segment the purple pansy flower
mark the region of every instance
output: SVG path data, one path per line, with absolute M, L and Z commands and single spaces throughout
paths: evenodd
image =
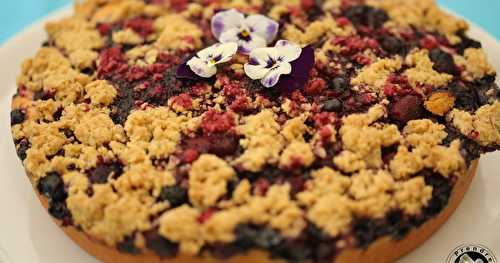
M 192 79 L 205 78 L 209 78 L 213 76 L 217 73 L 217 69 L 216 65 L 230 61 L 236 53 L 238 49 L 238 45 L 235 43 L 217 43 L 200 51 L 194 56 L 190 58 L 187 62 L 180 65 L 177 70 L 177 77 L 182 78 Z
M 258 48 L 253 50 L 250 54 L 249 62 L 244 65 L 244 69 L 247 76 L 254 80 L 260 80 L 263 86 L 269 88 L 278 85 L 279 89 L 287 90 L 299 88 L 303 86 L 307 80 L 309 72 L 314 64 L 314 51 L 309 47 L 302 49 L 297 44 L 284 40 L 279 40 L 273 48 Z M 284 75 L 281 81 L 280 77 Z
M 263 15 L 257 14 L 249 16 L 245 18 L 245 15 L 233 9 L 230 10 L 219 12 L 212 19 L 211 24 L 212 32 L 217 39 L 222 43 L 233 42 L 238 43 L 239 51 L 245 54 L 250 53 L 253 49 L 267 46 L 269 44 L 274 40 L 278 32 L 279 24 L 275 21 Z

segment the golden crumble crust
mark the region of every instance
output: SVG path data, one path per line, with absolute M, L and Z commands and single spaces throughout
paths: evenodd
M 387 236 L 397 239 L 444 210 L 457 181 L 480 154 L 500 149 L 500 91 L 494 82 L 496 74 L 480 44 L 466 36 L 467 23 L 442 11 L 433 0 L 356 0 L 338 1 L 233 0 L 205 1 L 86 0 L 76 2 L 74 16 L 46 24 L 47 40 L 34 57 L 23 62 L 17 81 L 18 90 L 12 102 L 11 124 L 16 150 L 36 190 L 49 199 L 49 212 L 64 225 L 72 225 L 96 241 L 126 253 L 145 253 L 151 250 L 163 258 L 178 255 L 228 257 L 230 251 L 240 255 L 250 249 L 265 250 L 275 257 L 291 262 L 330 262 L 342 249 L 365 248 L 378 239 Z M 217 75 L 206 79 L 183 79 L 176 70 L 200 50 L 216 43 L 210 22 L 215 13 L 232 8 L 247 14 L 263 14 L 279 22 L 278 39 L 286 39 L 313 50 L 314 62 L 302 86 L 291 90 L 265 87 L 246 76 L 244 65 L 250 61 L 247 55 L 237 54 L 226 64 L 217 65 Z

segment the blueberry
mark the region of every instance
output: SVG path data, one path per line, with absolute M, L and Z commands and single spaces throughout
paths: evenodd
M 446 52 L 445 52 L 438 48 L 431 50 L 429 54 L 430 58 L 434 64 L 434 69 L 439 72 L 444 73 L 452 74 L 453 75 L 457 74 L 456 66 L 452 55 Z
M 146 247 L 152 250 L 159 256 L 165 258 L 172 257 L 176 256 L 176 255 L 178 251 L 178 245 L 174 243 L 159 235 L 158 231 L 156 228 L 145 233 L 144 232 L 144 236 L 146 240 Z
M 94 75 L 92 74 L 96 71 L 92 68 L 88 67 L 83 69 L 80 71 L 84 74 L 89 75 Z
M 65 199 L 67 195 L 66 194 L 64 187 L 64 183 L 62 179 L 58 173 L 54 172 L 49 172 L 46 176 L 39 180 L 38 187 L 39 192 L 44 195 L 51 200 L 60 201 Z
M 348 85 L 347 81 L 342 77 L 337 77 L 333 79 L 332 84 L 334 90 L 341 92 L 345 91 L 347 89 Z
M 122 174 L 123 170 L 123 166 L 119 163 L 113 162 L 114 163 L 105 164 L 101 164 L 97 165 L 97 167 L 90 171 L 89 180 L 90 178 L 91 183 L 96 184 L 102 184 L 107 183 L 108 179 L 111 175 L 115 178 L 116 178 Z
M 325 102 L 323 106 L 323 110 L 330 112 L 341 112 L 343 107 L 343 105 L 341 101 L 335 98 L 334 98 Z
M 17 149 L 17 154 L 19 158 L 23 161 L 25 160 L 27 156 L 26 152 L 30 147 L 31 146 L 28 140 L 26 139 L 24 139 L 19 142 Z
M 123 241 L 117 244 L 117 249 L 122 252 L 124 253 L 133 254 L 138 254 L 141 252 L 140 249 L 135 246 L 135 240 L 134 236 L 127 236 Z
M 170 203 L 171 207 L 177 207 L 183 204 L 188 202 L 188 196 L 187 191 L 186 189 L 176 185 L 175 186 L 171 186 L 165 187 L 161 190 L 160 196 L 158 197 L 159 201 L 167 201 Z
M 10 115 L 11 117 L 11 125 L 14 125 L 23 123 L 25 119 L 25 114 L 24 110 L 18 109 L 14 109 L 16 110 L 11 111 Z

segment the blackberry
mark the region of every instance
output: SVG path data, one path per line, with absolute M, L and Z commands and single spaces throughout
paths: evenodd
M 14 109 L 16 110 L 12 110 L 10 114 L 11 120 L 11 125 L 14 125 L 23 123 L 25 119 L 26 115 L 24 111 L 25 110 L 19 109 Z
M 60 108 L 55 112 L 53 114 L 53 118 L 55 121 L 59 121 L 62 116 L 62 115 L 64 108 L 60 107 L 62 108 Z
M 461 39 L 461 42 L 454 47 L 458 50 L 459 54 L 463 55 L 465 50 L 465 49 L 472 48 L 481 48 L 482 46 L 482 44 L 481 43 L 466 36 L 465 32 L 461 32 L 459 35 Z
M 330 112 L 341 112 L 343 107 L 343 105 L 341 101 L 335 98 L 334 98 L 327 101 L 323 104 L 323 110 Z
M 403 239 L 410 231 L 413 227 L 412 225 L 407 219 L 402 212 L 403 211 L 395 210 L 397 211 L 392 211 L 387 214 L 385 219 L 385 223 L 387 230 L 386 232 L 391 234 L 394 239 L 399 240 Z
M 52 94 L 49 92 L 42 90 L 34 93 L 33 99 L 34 101 L 43 100 L 48 100 L 52 98 L 53 98 L 53 94 Z
M 118 250 L 124 253 L 131 254 L 138 254 L 141 252 L 140 249 L 135 246 L 135 240 L 134 236 L 127 236 L 122 242 L 118 243 L 116 247 L 117 247 Z
M 424 112 L 422 99 L 415 95 L 406 95 L 390 105 L 390 117 L 395 121 L 399 123 L 397 124 L 403 125 L 412 120 L 421 118 Z
M 239 225 L 235 231 L 237 240 L 236 239 L 236 244 L 241 247 L 246 249 L 255 248 L 269 249 L 279 244 L 283 240 L 280 234 L 274 230 L 257 226 L 249 225 Z
M 470 111 L 474 111 L 478 108 L 479 104 L 479 100 L 476 92 L 467 86 L 462 83 L 458 82 L 456 82 L 449 85 L 448 88 L 453 94 L 455 98 L 455 107 L 459 109 Z
M 26 159 L 27 155 L 27 151 L 30 147 L 31 146 L 28 140 L 26 139 L 24 139 L 20 141 L 17 148 L 17 154 L 19 158 L 23 161 Z
M 182 205 L 183 204 L 188 202 L 188 194 L 186 189 L 182 187 L 175 185 L 177 186 L 173 186 L 163 187 L 160 194 L 158 198 L 159 201 L 167 201 L 170 203 L 171 207 L 177 207 Z
M 48 210 L 51 215 L 55 218 L 59 220 L 68 221 L 70 217 L 70 212 L 67 207 L 64 201 L 58 201 L 50 200 L 49 203 L 49 208 Z
M 156 228 L 145 233 L 144 232 L 144 236 L 146 240 L 146 247 L 152 250 L 159 256 L 163 258 L 175 257 L 177 255 L 178 251 L 178 245 L 159 235 L 158 231 Z
M 107 183 L 109 176 L 112 175 L 115 179 L 123 173 L 123 165 L 119 163 L 115 162 L 112 163 L 106 164 L 100 164 L 90 171 L 89 178 L 90 182 L 94 184 L 102 184 Z
M 357 246 L 361 248 L 366 248 L 378 238 L 384 234 L 384 230 L 382 224 L 376 220 L 364 218 L 356 220 L 353 225 L 352 229 L 355 239 L 356 237 Z
M 381 45 L 384 50 L 391 54 L 401 54 L 405 53 L 405 42 L 396 37 L 389 36 L 384 38 L 381 42 Z
M 39 180 L 38 185 L 38 191 L 45 196 L 51 200 L 60 201 L 65 199 L 67 195 L 64 188 L 64 183 L 62 179 L 58 173 L 54 172 L 49 172 L 46 176 Z
M 359 26 L 365 26 L 373 28 L 378 28 L 382 26 L 385 22 L 389 20 L 388 14 L 383 10 L 375 8 L 370 6 L 364 5 L 357 5 L 349 8 L 345 11 L 345 15 L 354 25 Z
M 447 206 L 452 189 L 452 185 L 447 179 L 442 176 L 431 171 L 427 171 L 424 178 L 427 185 L 429 185 L 433 187 L 432 197 L 427 206 L 424 210 L 424 215 L 429 218 L 434 216 L 438 214 Z
M 456 75 L 457 73 L 456 64 L 455 66 L 454 60 L 452 55 L 446 52 L 445 52 L 438 48 L 434 49 L 432 49 L 429 54 L 429 56 L 431 60 L 434 64 L 434 69 L 439 72 L 442 73 L 447 73 L 452 75 Z

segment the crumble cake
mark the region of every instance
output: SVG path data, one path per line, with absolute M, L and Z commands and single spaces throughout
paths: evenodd
M 82 247 L 105 262 L 389 262 L 420 244 L 440 226 L 457 206 L 473 176 L 479 155 L 500 149 L 500 93 L 495 81 L 495 72 L 479 42 L 467 37 L 467 23 L 442 11 L 433 0 L 89 0 L 76 2 L 74 16 L 46 24 L 48 39 L 34 57 L 23 63 L 12 105 L 11 124 L 16 150 L 44 206 L 62 227 Z

